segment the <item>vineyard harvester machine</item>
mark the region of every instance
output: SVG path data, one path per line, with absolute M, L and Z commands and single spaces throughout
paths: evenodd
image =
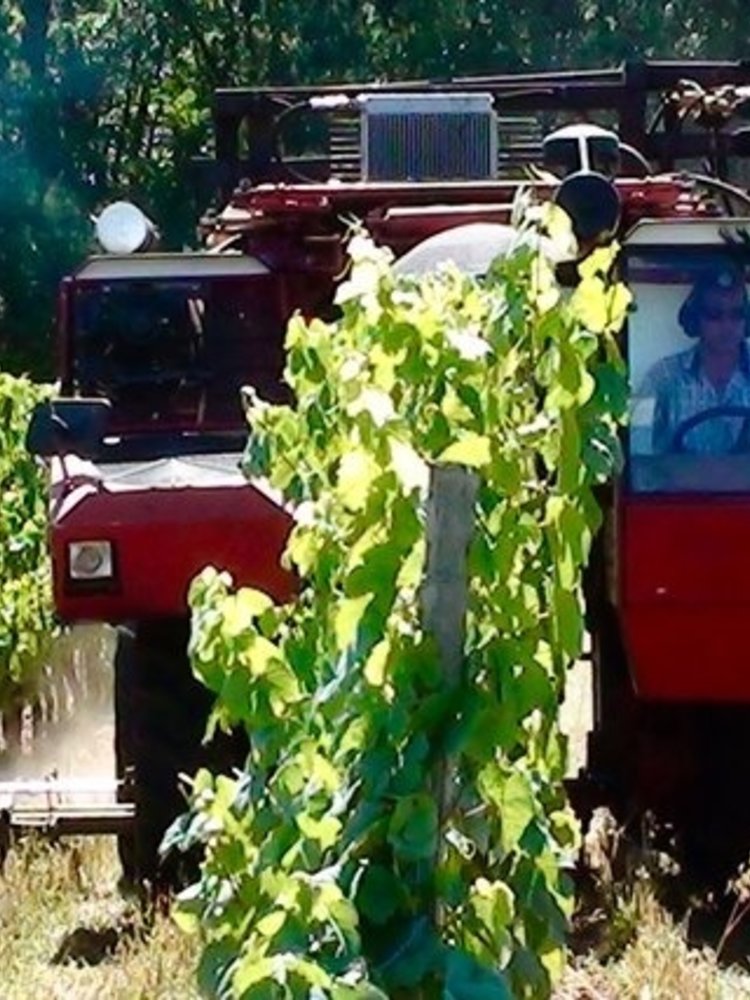
M 700 807 L 696 788 L 707 780 L 718 795 L 719 775 L 749 748 L 750 658 L 744 643 L 750 605 L 750 452 L 745 444 L 750 402 L 702 377 L 703 308 L 742 312 L 739 364 L 747 365 L 748 182 L 750 66 L 736 63 L 647 63 L 610 70 L 480 77 L 427 82 L 217 91 L 214 106 L 216 159 L 203 165 L 223 206 L 200 219 L 201 250 L 188 253 L 153 252 L 154 228 L 134 206 L 119 202 L 102 212 L 97 225 L 103 252 L 87 259 L 60 287 L 58 397 L 36 412 L 29 446 L 51 462 L 50 532 L 57 611 L 65 621 L 98 620 L 119 626 L 115 670 L 117 777 L 132 773 L 134 816 L 119 841 L 126 874 L 156 882 L 175 874 L 158 863 L 157 847 L 166 825 L 183 807 L 177 777 L 206 761 L 220 766 L 242 757 L 242 745 L 200 746 L 209 698 L 190 676 L 186 593 L 192 577 L 208 563 L 229 571 L 237 584 L 259 586 L 281 601 L 293 594 L 294 582 L 279 562 L 292 517 L 260 483 L 246 483 L 237 467 L 247 433 L 239 395 L 244 384 L 269 401 L 291 400 L 283 378 L 285 325 L 292 312 L 331 317 L 334 286 L 345 268 L 345 242 L 353 218 L 377 241 L 421 267 L 449 259 L 481 275 L 482 265 L 465 260 L 467 246 L 501 245 L 521 190 L 560 203 L 572 217 L 582 257 L 613 237 L 623 243 L 622 268 L 637 301 L 623 340 L 633 387 L 632 423 L 624 436 L 625 470 L 602 495 L 606 518 L 587 576 L 588 617 L 593 649 L 594 727 L 589 739 L 588 786 L 622 808 L 654 806 L 668 814 L 687 816 Z M 663 433 L 667 401 L 653 373 L 663 359 L 676 356 L 705 391 L 704 402 Z M 561 265 L 567 284 L 576 281 L 576 260 Z M 736 824 L 750 825 L 735 789 Z

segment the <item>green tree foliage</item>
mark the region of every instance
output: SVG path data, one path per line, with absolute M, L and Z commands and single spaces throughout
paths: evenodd
M 26 429 L 33 406 L 48 390 L 0 371 L 0 711 L 12 705 L 35 685 L 53 632 L 50 564 L 46 548 L 47 509 L 44 476 L 40 468 L 24 447 Z
M 566 669 L 582 648 L 581 574 L 599 518 L 591 487 L 610 476 L 619 458 L 616 428 L 626 397 L 623 368 L 613 336 L 626 311 L 628 292 L 608 279 L 614 251 L 601 249 L 582 267 L 583 281 L 570 298 L 564 298 L 545 259 L 527 249 L 497 263 L 481 284 L 451 269 L 419 280 L 393 277 L 387 255 L 357 236 L 351 241 L 352 273 L 337 295 L 344 317 L 333 325 L 294 319 L 288 329 L 288 375 L 299 403 L 296 409 L 251 400 L 248 473 L 265 477 L 297 511 L 285 558 L 303 582 L 296 602 L 279 608 L 258 590 L 233 590 L 228 576 L 207 569 L 192 588 L 194 670 L 217 696 L 214 724 L 245 726 L 251 746 L 246 774 L 237 779 L 198 773 L 192 793 L 192 812 L 172 830 L 171 842 L 206 845 L 201 881 L 182 898 L 179 920 L 204 934 L 201 976 L 209 995 L 240 997 L 409 997 L 481 998 L 546 997 L 561 967 L 572 889 L 560 866 L 575 851 L 577 830 L 563 793 L 565 746 L 556 723 Z M 426 547 L 424 510 L 430 465 L 469 466 L 481 479 L 469 562 L 470 592 L 463 672 L 459 685 L 448 689 L 418 609 Z M 559 210 L 549 210 L 548 223 L 561 224 Z

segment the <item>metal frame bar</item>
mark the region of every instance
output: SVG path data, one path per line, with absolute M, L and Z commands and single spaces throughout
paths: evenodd
M 383 83 L 348 83 L 311 86 L 275 86 L 219 89 L 214 94 L 213 115 L 216 138 L 216 160 L 212 167 L 225 198 L 242 176 L 254 183 L 287 181 L 294 176 L 276 157 L 275 135 L 280 117 L 296 105 L 312 97 L 338 94 L 350 97 L 369 94 L 406 93 L 456 93 L 489 92 L 493 95 L 498 113 L 565 111 L 577 114 L 605 109 L 616 113 L 621 141 L 638 148 L 645 156 L 660 163 L 662 169 L 671 169 L 677 160 L 705 156 L 713 151 L 711 134 L 647 134 L 646 119 L 649 95 L 669 90 L 687 77 L 704 88 L 727 84 L 750 85 L 750 62 L 704 61 L 690 63 L 671 61 L 633 61 L 609 69 L 464 77 L 441 80 L 414 80 Z M 297 158 L 289 168 L 307 168 L 309 173 L 324 181 L 337 161 L 335 152 L 327 157 L 315 156 Z M 244 125 L 251 140 L 248 157 L 240 157 L 240 129 Z

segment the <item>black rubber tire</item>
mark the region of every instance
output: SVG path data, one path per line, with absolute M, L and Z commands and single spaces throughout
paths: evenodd
M 155 892 L 182 886 L 196 876 L 197 858 L 173 851 L 162 861 L 158 850 L 166 829 L 186 808 L 186 800 L 179 786 L 179 774 L 192 774 L 202 765 L 221 772 L 243 764 L 247 745 L 241 737 L 218 737 L 207 748 L 202 742 L 213 696 L 192 676 L 187 651 L 190 624 L 184 619 L 137 622 L 132 628 L 119 630 L 115 663 L 115 744 L 118 778 L 132 773 L 137 818 L 132 833 L 120 835 L 118 847 L 126 884 L 147 885 Z
M 620 812 L 626 811 L 634 777 L 633 765 L 638 743 L 641 711 L 634 691 L 615 611 L 611 606 L 603 605 L 599 610 L 598 620 L 591 636 L 594 710 L 593 727 L 588 740 L 588 769 L 591 776 L 612 798 L 611 804 Z
M 594 694 L 594 724 L 588 739 L 587 767 L 584 778 L 575 789 L 579 816 L 585 824 L 596 805 L 607 805 L 620 823 L 641 836 L 641 820 L 650 813 L 669 842 L 661 844 L 699 881 L 719 875 L 725 882 L 733 867 L 747 856 L 747 844 L 750 839 L 750 798 L 737 792 L 738 762 L 745 760 L 750 749 L 750 706 L 646 702 L 637 696 L 630 672 L 617 609 L 609 601 L 606 583 L 604 538 L 598 536 L 585 580 L 588 626 L 592 641 L 592 666 Z
M 736 865 L 747 856 L 747 844 L 750 833 L 750 804 L 736 790 L 737 761 L 744 759 L 750 744 L 750 712 L 746 706 L 695 705 L 676 703 L 649 703 L 638 699 L 631 680 L 615 609 L 611 608 L 592 637 L 595 684 L 594 726 L 588 740 L 588 776 L 600 803 L 609 806 L 618 821 L 640 838 L 643 834 L 642 820 L 649 814 L 656 821 L 648 824 L 657 840 L 654 845 L 666 850 L 681 865 L 685 884 L 694 879 L 696 885 L 724 885 Z
M 634 779 L 632 764 L 638 738 L 639 708 L 628 666 L 617 610 L 611 602 L 610 585 L 614 544 L 611 506 L 614 502 L 609 490 L 599 495 L 599 501 L 606 512 L 604 525 L 595 538 L 583 581 L 586 611 L 586 624 L 591 640 L 593 703 L 593 728 L 588 737 L 586 776 L 593 805 L 607 804 L 620 818 L 627 812 Z M 588 821 L 588 815 L 581 820 Z

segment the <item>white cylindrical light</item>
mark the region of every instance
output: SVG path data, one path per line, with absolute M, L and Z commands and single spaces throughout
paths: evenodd
M 149 219 L 137 206 L 125 201 L 117 201 L 106 207 L 95 221 L 96 236 L 103 249 L 108 253 L 123 254 L 134 253 L 145 248 L 154 236 L 156 229 Z

